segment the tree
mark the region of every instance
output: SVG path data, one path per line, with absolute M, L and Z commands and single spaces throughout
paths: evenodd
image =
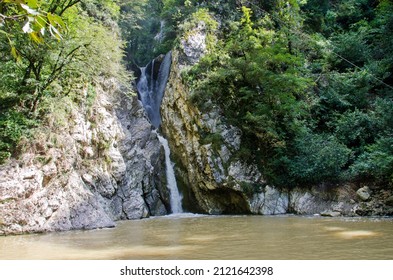
M 204 57 L 199 64 L 191 70 L 192 80 L 198 80 L 194 84 L 195 95 L 194 99 L 201 100 L 200 104 L 209 104 L 205 101 L 210 99 L 221 108 L 226 118 L 233 124 L 242 129 L 243 133 L 243 143 L 248 143 L 248 149 L 252 149 L 252 153 L 271 181 L 278 181 L 278 175 L 282 167 L 277 164 L 298 129 L 298 120 L 305 114 L 303 100 L 311 83 L 300 71 L 302 61 L 302 57 L 292 54 L 288 45 L 288 39 L 284 31 L 274 30 L 274 22 L 268 15 L 256 22 L 252 21 L 251 8 L 242 7 L 243 17 L 238 21 L 232 23 L 232 30 L 226 39 L 209 55 Z
M 66 28 L 61 16 L 69 8 L 80 2 L 80 0 L 73 0 L 58 2 L 60 1 L 54 1 L 50 2 L 39 0 L 29 0 L 25 1 L 17 0 L 2 0 L 0 3 L 0 24 L 3 28 L 0 31 L 8 39 L 11 49 L 11 53 L 18 61 L 20 59 L 19 52 L 16 48 L 12 38 L 15 36 L 15 33 L 21 32 L 25 33 L 36 43 L 40 44 L 44 42 L 44 38 L 47 32 L 53 37 L 59 40 L 62 36 L 61 31 Z M 14 25 L 19 25 L 15 29 Z
M 71 95 L 76 103 L 85 97 L 77 95 L 103 77 L 115 77 L 124 82 L 129 83 L 127 75 L 121 64 L 123 56 L 122 48 L 123 44 L 119 36 L 119 31 L 115 21 L 119 10 L 113 1 L 100 0 L 68 1 L 28 1 L 29 5 L 36 3 L 38 8 L 33 11 L 23 12 L 17 8 L 25 2 L 21 1 L 16 3 L 4 2 L 2 8 L 2 15 L 10 16 L 19 12 L 23 17 L 28 13 L 33 13 L 39 22 L 42 14 L 46 16 L 50 25 L 60 21 L 64 27 L 54 41 L 50 32 L 39 32 L 42 39 L 36 40 L 36 36 L 26 36 L 24 30 L 26 25 L 12 19 L 7 19 L 4 25 L 2 35 L 10 37 L 11 45 L 8 40 L 0 40 L 1 61 L 0 66 L 0 109 L 0 152 L 3 159 L 9 157 L 14 151 L 19 138 L 33 125 L 37 125 L 41 119 L 45 118 L 48 104 L 57 97 Z M 29 34 L 35 34 L 33 19 L 28 19 L 32 30 Z M 17 52 L 18 62 L 12 57 L 11 52 Z M 11 8 L 15 8 L 17 12 L 12 12 Z M 45 99 L 44 106 L 39 105 Z M 34 13 L 39 10 L 39 14 Z

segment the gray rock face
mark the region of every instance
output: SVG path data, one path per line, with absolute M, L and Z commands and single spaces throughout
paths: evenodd
M 288 193 L 280 191 L 275 188 L 268 186 L 264 187 L 262 192 L 259 192 L 253 195 L 253 196 L 250 200 L 250 206 L 252 213 L 256 214 L 269 215 L 285 214 L 288 213 L 289 198 Z
M 206 53 L 207 49 L 206 42 L 206 26 L 204 21 L 200 21 L 195 29 L 187 36 L 181 40 L 180 45 L 183 54 L 185 55 L 181 57 L 185 59 L 184 63 L 192 65 L 198 62 L 202 56 Z
M 212 111 L 205 115 L 192 105 L 189 99 L 189 93 L 181 78 L 181 70 L 187 66 L 185 60 L 180 58 L 188 55 L 175 50 L 172 54 L 172 69 L 161 108 L 162 118 L 162 129 L 170 144 L 172 153 L 176 161 L 178 185 L 183 185 L 182 191 L 185 198 L 190 200 L 188 204 L 195 204 L 198 211 L 215 214 L 228 213 L 250 213 L 249 207 L 246 196 L 242 190 L 242 180 L 256 181 L 261 179 L 261 175 L 255 172 L 254 167 L 248 167 L 242 171 L 242 163 L 230 163 L 234 152 L 240 148 L 240 130 L 222 122 L 218 111 Z M 222 139 L 222 143 L 214 143 L 204 143 L 201 138 L 201 132 L 206 134 L 215 135 Z M 257 178 L 249 178 L 253 176 L 260 176 Z
M 387 198 L 385 202 L 386 204 L 387 205 L 389 206 L 393 206 L 393 196 L 391 196 Z
M 13 161 L 0 167 L 0 235 L 20 233 L 113 227 L 116 220 L 123 219 L 138 219 L 154 215 L 165 215 L 169 206 L 169 195 L 166 185 L 164 153 L 139 101 L 135 97 L 131 98 L 121 94 L 113 81 L 107 81 L 97 88 L 97 98 L 89 113 L 82 107 L 71 111 L 72 119 L 61 130 L 48 133 L 52 138 L 56 138 L 56 143 L 51 142 L 51 138 L 38 135 L 36 140 L 29 144 L 32 148 L 26 147 L 27 152 L 17 161 Z M 38 154 L 33 148 L 38 145 L 42 148 Z
M 265 183 L 263 178 L 257 167 L 238 160 L 233 156 L 241 148 L 241 139 L 242 133 L 239 129 L 224 122 L 219 108 L 214 108 L 208 112 L 203 113 L 193 106 L 189 99 L 190 93 L 186 85 L 182 84 L 181 72 L 198 61 L 206 52 L 206 36 L 203 21 L 194 30 L 190 31 L 190 35 L 182 41 L 179 49 L 172 52 L 172 68 L 162 105 L 162 129 L 168 140 L 177 165 L 177 178 L 181 181 L 183 196 L 190 199 L 188 204 L 197 205 L 196 209 L 202 212 L 214 214 L 237 213 L 276 214 L 287 213 L 289 201 L 289 195 L 270 186 L 262 187 Z M 202 138 L 202 134 L 211 135 L 213 140 L 208 141 L 209 137 Z M 259 188 L 255 195 L 255 187 Z
M 18 162 L 14 163 L 1 167 L 0 174 L 6 176 L 1 176 L 0 185 L 0 211 L 1 215 L 0 229 L 2 234 L 29 232 L 37 232 L 57 230 L 86 229 L 105 227 L 113 227 L 114 223 L 97 200 L 96 194 L 92 193 L 85 185 L 79 175 L 74 170 L 64 177 L 53 178 L 50 183 L 44 184 L 43 168 L 39 168 L 36 166 L 20 167 Z

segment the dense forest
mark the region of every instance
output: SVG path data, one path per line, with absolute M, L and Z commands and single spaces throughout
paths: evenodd
M 192 22 L 203 19 L 208 26 L 209 37 L 208 52 L 199 63 L 184 72 L 182 77 L 192 92 L 192 101 L 202 110 L 209 110 L 209 106 L 219 105 L 226 121 L 242 129 L 242 145 L 237 157 L 257 163 L 268 181 L 277 186 L 302 186 L 322 183 L 363 182 L 391 185 L 393 180 L 393 3 L 389 0 L 276 0 L 231 0 L 227 1 L 163 0 L 120 1 L 98 0 L 20 1 L 2 0 L 0 6 L 0 163 L 20 154 L 23 145 L 17 144 L 32 138 L 37 128 L 61 129 L 61 121 L 67 121 L 67 108 L 61 105 L 64 99 L 70 100 L 77 106 L 95 97 L 92 85 L 104 77 L 114 77 L 125 84 L 130 83 L 130 74 L 126 71 L 145 64 L 152 58 L 173 48 Z M 211 141 L 223 140 L 210 134 Z

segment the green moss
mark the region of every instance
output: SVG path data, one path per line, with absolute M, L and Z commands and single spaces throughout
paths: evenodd
M 244 194 L 251 198 L 254 194 L 258 192 L 260 187 L 259 185 L 254 183 L 250 183 L 242 181 L 242 182 L 239 183 L 242 190 Z
M 16 150 L 17 145 L 22 137 L 29 134 L 29 129 L 34 126 L 36 122 L 29 119 L 22 113 L 21 113 L 16 110 L 11 109 L 4 112 L 0 112 L 0 164 L 4 163 Z
M 234 158 L 236 159 L 248 161 L 252 158 L 253 158 L 253 153 L 251 149 L 243 145 L 242 145 L 238 151 L 234 154 Z
M 88 87 L 86 99 L 86 104 L 89 110 L 93 105 L 95 100 L 96 100 L 97 94 L 96 89 L 90 84 L 89 83 Z
M 223 138 L 220 133 L 210 133 L 201 138 L 200 142 L 202 145 L 211 144 L 214 150 L 219 150 L 222 144 L 224 143 Z

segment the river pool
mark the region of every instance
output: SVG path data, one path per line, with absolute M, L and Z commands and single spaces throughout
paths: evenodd
M 339 260 L 344 259 L 393 259 L 393 218 L 334 218 L 290 216 L 211 216 L 187 214 L 180 214 L 140 220 L 118 222 L 115 228 L 84 231 L 75 231 L 55 233 L 0 237 L 0 259 L 56 259 L 60 260 L 71 259 L 204 259 L 267 259 L 276 260 L 283 259 L 296 260 L 329 259 Z

